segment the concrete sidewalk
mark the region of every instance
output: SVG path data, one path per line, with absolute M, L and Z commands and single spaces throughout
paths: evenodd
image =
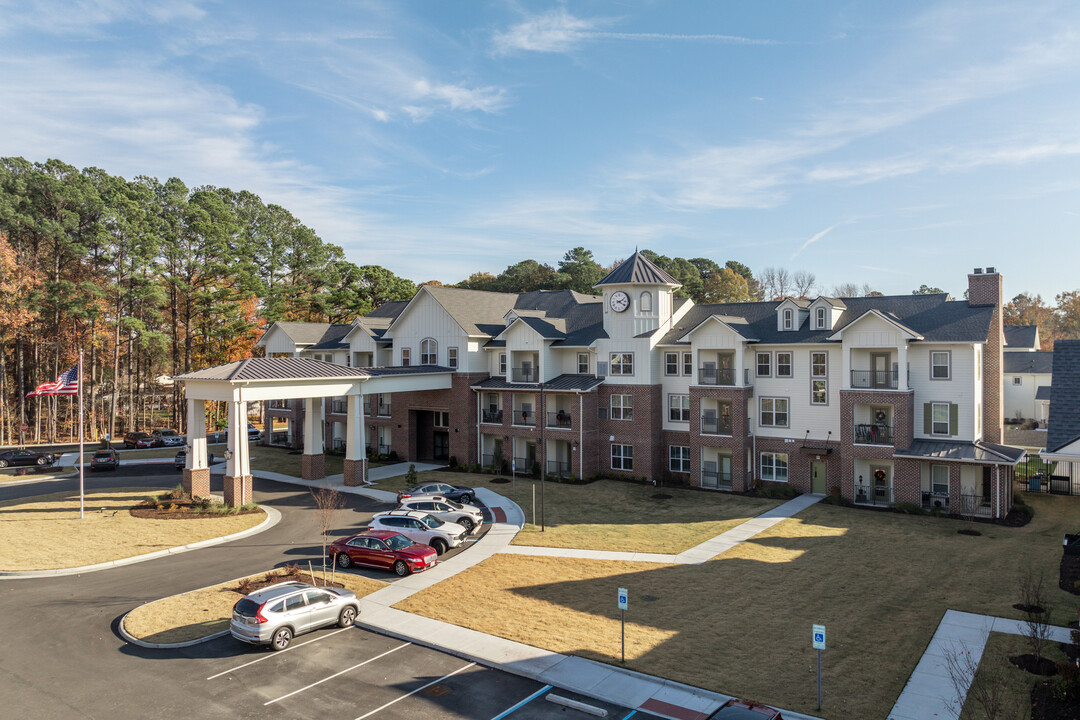
M 369 485 L 363 486 L 345 486 L 343 473 L 312 481 L 281 473 L 261 470 L 252 470 L 252 475 L 259 478 L 284 483 L 300 485 L 314 489 L 330 487 L 344 493 L 363 496 L 383 502 L 397 504 L 397 493 L 378 489 Z M 407 474 L 410 465 L 415 465 L 418 472 L 438 469 L 445 466 L 420 463 L 399 463 L 395 464 L 369 469 L 369 482 Z M 226 471 L 226 463 L 218 463 L 210 467 L 211 474 L 224 475 Z

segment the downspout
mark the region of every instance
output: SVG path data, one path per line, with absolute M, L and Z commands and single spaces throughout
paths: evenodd
M 584 481 L 583 468 L 583 456 L 584 452 L 583 441 L 583 426 L 584 422 L 583 411 L 583 394 L 579 392 L 579 443 L 578 447 L 579 469 L 579 479 Z
M 482 464 L 482 436 L 480 428 L 481 412 L 481 393 L 477 390 L 477 397 L 476 401 L 477 413 L 477 462 Z

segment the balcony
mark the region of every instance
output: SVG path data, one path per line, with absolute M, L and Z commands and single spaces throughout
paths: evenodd
M 725 386 L 734 386 L 735 372 L 734 368 L 724 368 L 706 367 L 704 368 L 699 368 L 698 380 L 700 385 Z
M 732 478 L 730 472 L 703 470 L 701 473 L 701 487 L 713 489 L 732 490 Z
M 331 414 L 345 414 L 347 411 L 347 400 L 343 398 L 341 399 L 332 399 L 331 404 Z
M 501 409 L 497 410 L 492 410 L 488 409 L 482 411 L 481 420 L 483 423 L 494 424 L 502 424 L 503 420 L 503 412 Z
M 555 413 L 549 412 L 547 414 L 547 427 L 563 429 L 572 429 L 571 415 L 561 410 Z
M 889 507 L 892 503 L 892 488 L 888 485 L 856 485 L 855 492 L 855 503 L 863 505 L 880 506 Z
M 858 388 L 885 389 L 897 389 L 898 385 L 898 371 L 894 370 L 853 370 L 851 372 L 851 388 Z
M 877 424 L 857 424 L 853 427 L 855 432 L 854 441 L 857 444 L 884 445 L 893 445 L 893 437 L 892 426 Z
M 526 367 L 512 368 L 511 381 L 522 383 L 536 383 L 540 382 L 540 375 L 537 367 L 527 366 Z
M 732 436 L 732 423 L 730 418 L 719 417 L 712 415 L 702 415 L 700 434 L 722 435 Z
M 512 419 L 512 425 L 519 426 L 536 427 L 536 419 L 535 412 L 531 410 L 521 410 L 515 412 Z
M 939 508 L 948 511 L 950 502 L 949 492 L 944 492 L 922 491 L 922 508 L 928 510 Z
M 485 454 L 481 456 L 481 462 L 482 466 L 492 468 L 497 472 L 503 472 L 502 467 L 506 462 L 504 458 L 500 455 L 497 456 L 493 454 Z
M 377 408 L 377 416 L 382 417 L 391 417 L 391 404 L 380 404 Z
M 961 494 L 959 506 L 954 511 L 963 517 L 992 517 L 991 497 L 982 495 L 975 495 Z
M 516 457 L 514 460 L 514 472 L 521 474 L 531 474 L 533 471 L 533 465 L 536 464 L 536 460 L 531 460 L 527 458 Z
M 377 447 L 378 453 L 380 455 L 389 455 L 391 451 L 391 446 L 388 444 L 379 443 Z
M 570 463 L 567 461 L 559 461 L 549 460 L 547 463 L 547 475 L 555 475 L 560 477 L 564 477 L 570 474 Z

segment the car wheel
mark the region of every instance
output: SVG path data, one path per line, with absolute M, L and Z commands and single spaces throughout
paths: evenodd
M 44 457 L 41 457 L 37 459 L 36 463 L 40 466 L 44 466 L 48 464 L 48 460 Z
M 352 606 L 348 606 L 341 611 L 338 622 L 339 627 L 345 628 L 353 625 L 357 614 L 356 608 Z
M 471 533 L 475 525 L 471 518 L 462 518 L 457 521 L 458 525 L 459 524 L 465 529 L 466 533 Z
M 293 634 L 291 630 L 287 627 L 280 627 L 273 635 L 271 643 L 271 648 L 275 651 L 280 651 L 286 649 L 292 640 Z
M 337 565 L 342 568 L 349 568 L 352 563 L 351 559 L 347 553 L 342 552 L 337 554 L 336 559 Z
M 409 570 L 408 566 L 406 562 L 402 560 L 396 560 L 393 566 L 393 570 L 397 575 L 402 577 L 409 574 Z
M 0 459 L 0 468 L 5 468 L 9 465 L 8 461 L 4 459 Z
M 467 505 L 472 504 L 474 499 L 471 494 L 465 494 L 461 496 L 460 502 Z
M 448 546 L 446 542 L 440 539 L 432 540 L 431 546 L 436 550 L 437 555 L 442 555 L 448 550 Z

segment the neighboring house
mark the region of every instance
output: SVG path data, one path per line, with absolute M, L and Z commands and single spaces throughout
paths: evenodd
M 1050 387 L 1052 383 L 1053 351 L 1005 351 L 1004 356 L 1004 374 L 1003 393 L 1005 418 L 1009 421 L 1028 419 L 1034 420 L 1045 428 L 1048 417 Z
M 1005 343 L 1004 352 L 1032 352 L 1041 350 L 1038 326 L 1034 325 L 1003 325 Z
M 1054 346 L 1054 374 L 1051 392 L 1051 402 L 1045 449 L 1040 454 L 1041 459 L 1046 463 L 1056 462 L 1051 479 L 1051 490 L 1057 492 L 1068 492 L 1078 494 L 1080 482 L 1080 340 L 1056 340 Z M 1060 483 L 1063 487 L 1054 487 L 1055 482 Z
M 1014 467 L 1024 450 L 1002 445 L 1002 276 L 989 268 L 968 275 L 969 301 L 951 301 L 946 294 L 839 299 L 826 297 L 703 306 L 673 295 L 680 283 L 637 252 L 596 285 L 602 298 L 563 290 L 511 294 L 422 286 L 410 302 L 385 307 L 349 326 L 276 323 L 261 340 L 268 353 L 315 357 L 329 352 L 337 363 L 426 367 L 430 372 L 452 374 L 451 389 L 369 396 L 363 404 L 368 442 L 373 452 L 394 451 L 402 459 L 473 463 L 588 477 L 598 474 L 655 479 L 671 476 L 701 488 L 741 491 L 760 483 L 788 484 L 800 492 L 836 492 L 856 504 L 883 505 L 902 502 L 1000 518 L 1012 507 Z M 325 446 L 338 442 L 340 421 L 329 398 L 323 405 Z M 303 415 L 291 409 L 293 423 Z

